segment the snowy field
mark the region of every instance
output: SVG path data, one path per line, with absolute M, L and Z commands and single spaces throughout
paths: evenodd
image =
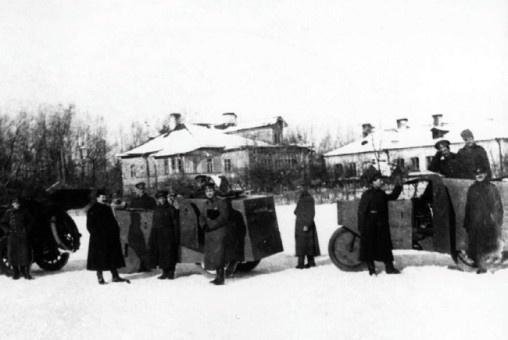
M 88 234 L 84 227 L 85 216 L 74 216 L 83 234 L 83 244 L 78 253 L 72 255 L 68 265 L 61 272 L 46 274 L 33 265 L 34 281 L 16 280 L 0 276 L 0 339 L 282 339 L 508 339 L 508 314 L 503 311 L 508 305 L 508 270 L 482 275 L 453 271 L 446 268 L 451 262 L 448 256 L 410 251 L 396 251 L 396 265 L 404 270 L 401 275 L 387 275 L 383 272 L 376 277 L 369 277 L 366 272 L 354 273 L 342 272 L 331 263 L 327 255 L 327 243 L 336 226 L 336 205 L 317 205 L 317 224 L 323 256 L 317 259 L 317 268 L 301 270 L 294 269 L 294 205 L 277 207 L 277 213 L 285 252 L 265 259 L 253 272 L 227 281 L 225 286 L 213 286 L 207 282 L 212 278 L 205 275 L 194 265 L 178 265 L 176 281 L 156 280 L 158 272 L 128 275 L 133 284 L 113 283 L 101 286 L 96 283 L 95 273 L 85 270 Z

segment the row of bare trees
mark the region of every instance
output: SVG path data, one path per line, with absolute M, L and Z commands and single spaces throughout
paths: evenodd
M 10 196 L 17 194 L 28 196 L 36 196 L 50 187 L 58 184 L 72 187 L 95 186 L 107 186 L 117 190 L 121 188 L 121 172 L 119 162 L 111 155 L 112 147 L 108 140 L 106 127 L 102 119 L 92 119 L 78 116 L 74 105 L 66 106 L 52 106 L 40 107 L 36 112 L 0 113 L 0 198 L 2 202 Z

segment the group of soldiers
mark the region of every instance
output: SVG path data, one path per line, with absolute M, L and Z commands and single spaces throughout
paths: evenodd
M 147 249 L 141 230 L 137 228 L 130 228 L 128 238 L 129 245 L 136 253 L 140 260 L 139 271 L 148 271 L 159 266 L 162 272 L 158 279 L 175 279 L 175 267 L 178 261 L 179 233 L 179 204 L 175 193 L 171 191 L 158 191 L 154 199 L 145 193 L 145 183 L 141 182 L 136 185 L 136 196 L 127 206 L 128 208 L 153 210 L 152 229 L 150 235 Z M 89 251 L 87 262 L 87 269 L 96 271 L 99 284 L 105 284 L 102 271 L 111 271 L 113 282 L 130 282 L 118 275 L 117 269 L 125 266 L 120 243 L 120 229 L 110 206 L 105 203 L 106 197 L 104 192 L 98 190 L 96 202 L 87 212 L 87 228 L 90 233 Z M 217 190 L 214 183 L 209 182 L 202 187 L 205 200 L 203 212 L 199 215 L 199 225 L 205 231 L 204 254 L 205 269 L 216 271 L 216 277 L 211 283 L 218 285 L 224 285 L 226 273 L 225 269 L 228 259 L 227 253 L 231 238 L 229 208 L 226 200 L 217 198 Z
M 495 185 L 490 182 L 492 174 L 486 151 L 479 145 L 475 143 L 473 133 L 467 129 L 460 133 L 466 145 L 455 154 L 450 151 L 450 142 L 446 140 L 440 140 L 435 145 L 437 152 L 433 159 L 429 170 L 439 173 L 445 177 L 471 179 L 476 181 L 468 188 L 465 212 L 464 227 L 468 236 L 468 246 L 466 254 L 472 265 L 477 268 L 477 273 L 486 273 L 489 266 L 497 265 L 501 260 L 502 238 L 503 206 L 500 195 Z M 367 173 L 367 181 L 370 187 L 362 195 L 358 210 L 358 227 L 361 235 L 360 248 L 360 260 L 367 264 L 369 275 L 376 275 L 375 261 L 384 262 L 387 274 L 400 274 L 399 270 L 394 267 L 388 215 L 388 201 L 397 199 L 402 190 L 402 181 L 400 175 L 395 176 L 394 187 L 393 191 L 389 194 L 382 190 L 382 177 L 379 171 L 374 170 Z

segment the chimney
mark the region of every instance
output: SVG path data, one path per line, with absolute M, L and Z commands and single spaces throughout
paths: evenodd
M 373 126 L 369 123 L 366 123 L 362 124 L 362 137 L 364 138 L 371 134 L 373 129 Z
M 433 121 L 433 125 L 434 127 L 441 126 L 442 124 L 442 119 L 443 115 L 441 114 L 434 114 L 433 116 L 432 114 Z
M 396 120 L 397 125 L 397 129 L 404 129 L 408 128 L 408 119 L 406 118 L 401 118 Z
M 230 126 L 236 126 L 237 122 L 237 115 L 234 113 L 232 112 L 222 113 L 223 121 L 223 125 L 227 127 Z
M 180 129 L 183 125 L 181 121 L 181 114 L 179 113 L 171 113 L 169 119 L 169 130 L 171 131 Z

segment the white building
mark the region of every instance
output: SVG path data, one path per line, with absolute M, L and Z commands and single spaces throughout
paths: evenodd
M 466 126 L 459 123 L 453 124 L 443 122 L 441 114 L 432 115 L 433 121 L 427 125 L 411 127 L 407 118 L 397 119 L 395 128 L 380 130 L 375 130 L 371 124 L 363 124 L 363 138 L 329 152 L 324 155 L 327 167 L 338 177 L 345 178 L 360 176 L 365 168 L 373 162 L 380 164 L 396 163 L 410 171 L 426 171 L 436 151 L 434 145 L 438 140 L 443 138 L 449 140 L 451 144 L 451 151 L 456 153 L 464 144 L 460 134 L 466 127 L 473 132 L 477 144 L 485 148 L 489 158 L 494 177 L 499 177 L 508 174 L 508 129 L 491 120 L 480 121 L 474 126 Z

